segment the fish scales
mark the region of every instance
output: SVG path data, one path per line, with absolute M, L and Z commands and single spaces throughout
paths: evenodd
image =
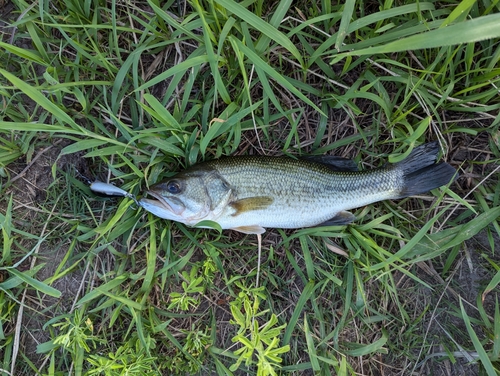
M 232 229 L 246 233 L 262 233 L 267 227 L 294 228 L 315 226 L 326 222 L 330 224 L 348 224 L 356 218 L 347 210 L 387 199 L 396 199 L 429 191 L 452 181 L 456 174 L 455 168 L 443 162 L 436 163 L 440 145 L 435 142 L 416 147 L 406 159 L 398 163 L 367 171 L 355 171 L 355 163 L 334 157 L 322 157 L 320 162 L 307 159 L 296 159 L 287 157 L 248 156 L 228 157 L 199 164 L 153 186 L 147 193 L 156 200 L 144 198 L 139 202 L 145 209 L 160 217 L 192 225 L 204 220 L 216 221 L 223 229 Z
M 393 197 L 400 189 L 401 174 L 397 170 L 379 169 L 354 173 L 348 172 L 335 172 L 326 166 L 317 163 L 285 157 L 256 157 L 227 158 L 202 164 L 201 168 L 213 168 L 235 189 L 236 197 L 240 199 L 251 197 L 271 196 L 274 200 L 272 205 L 265 209 L 250 212 L 240 218 L 228 218 L 233 225 L 239 225 L 254 218 L 260 218 L 263 227 L 270 227 L 291 228 L 312 226 L 328 220 L 333 217 L 335 213 L 341 210 L 347 210 L 373 202 Z M 261 218 L 269 211 L 273 211 L 273 218 Z

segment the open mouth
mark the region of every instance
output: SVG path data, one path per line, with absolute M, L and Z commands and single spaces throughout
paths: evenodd
M 153 205 L 160 206 L 164 207 L 162 208 L 173 212 L 174 212 L 173 208 L 172 207 L 164 198 L 164 197 L 159 194 L 152 191 L 147 191 L 146 194 L 151 196 L 155 198 L 157 200 L 145 199 L 141 199 L 148 202 Z
M 139 202 L 140 206 L 141 206 L 148 211 L 160 217 L 168 219 L 172 219 L 177 217 L 181 215 L 185 209 L 181 202 L 180 202 L 175 198 L 165 198 L 160 194 L 151 190 L 146 192 L 146 195 L 152 196 L 155 199 L 142 198 Z
M 146 193 L 152 196 L 157 199 L 140 198 L 139 205 L 144 209 L 149 212 L 161 218 L 175 220 L 177 216 L 173 212 L 171 206 L 160 196 L 151 192 Z

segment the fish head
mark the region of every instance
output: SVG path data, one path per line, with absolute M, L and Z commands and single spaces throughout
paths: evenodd
M 142 207 L 153 214 L 162 218 L 176 221 L 190 225 L 194 225 L 203 220 L 216 220 L 223 210 L 229 201 L 232 194 L 232 191 L 228 183 L 218 174 L 212 171 L 186 171 L 152 186 L 146 193 L 154 199 L 142 198 L 139 203 Z

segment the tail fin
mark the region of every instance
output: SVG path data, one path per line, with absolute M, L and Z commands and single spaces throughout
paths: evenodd
M 401 198 L 424 193 L 449 183 L 456 178 L 456 170 L 450 165 L 444 162 L 439 163 L 435 163 L 437 159 L 440 148 L 438 142 L 434 141 L 415 148 L 406 159 L 397 163 L 392 167 L 403 172 L 403 187 L 398 198 Z

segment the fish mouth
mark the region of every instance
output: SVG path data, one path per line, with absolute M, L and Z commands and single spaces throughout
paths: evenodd
M 146 195 L 152 196 L 155 200 L 151 199 L 143 198 L 140 201 L 141 206 L 145 209 L 161 217 L 169 219 L 172 218 L 172 215 L 178 216 L 181 215 L 184 210 L 184 206 L 180 203 L 177 204 L 173 199 L 168 200 L 160 194 L 151 190 L 146 192 Z M 157 214 L 162 212 L 162 215 Z
M 148 200 L 151 201 L 157 201 L 159 205 L 163 206 L 164 208 L 173 212 L 173 210 L 171 206 L 169 204 L 164 198 L 164 197 L 157 193 L 153 191 L 147 191 L 146 194 L 151 196 L 155 198 L 157 200 Z

